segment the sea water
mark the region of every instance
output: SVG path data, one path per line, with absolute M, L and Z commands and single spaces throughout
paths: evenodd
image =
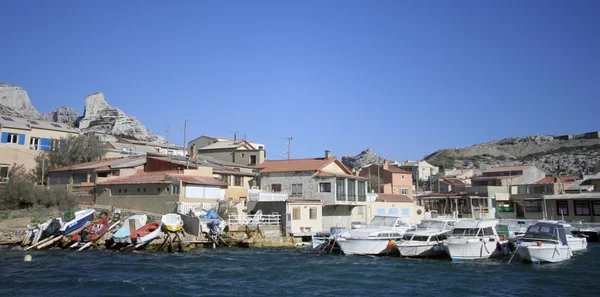
M 291 248 L 269 249 L 222 248 L 218 249 L 197 249 L 181 254 L 170 254 L 151 252 L 127 253 L 103 250 L 77 252 L 56 249 L 43 251 L 26 252 L 16 247 L 0 247 L 0 296 L 387 296 L 600 296 L 600 244 L 590 244 L 588 250 L 563 263 L 555 264 L 528 264 L 515 261 L 508 264 L 508 258 L 490 260 L 453 262 L 448 259 L 412 259 L 393 257 L 348 256 L 320 254 L 307 249 Z M 32 254 L 32 262 L 23 262 L 26 254 Z

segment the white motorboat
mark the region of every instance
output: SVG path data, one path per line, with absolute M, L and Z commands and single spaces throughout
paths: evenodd
M 437 256 L 445 254 L 442 243 L 452 231 L 454 224 L 457 221 L 453 219 L 427 219 L 417 225 L 417 229 L 413 231 L 411 230 L 405 233 L 401 241 L 394 243 L 401 255 L 407 257 L 426 257 Z
M 386 254 L 395 249 L 394 243 L 402 238 L 405 232 L 414 228 L 408 224 L 406 219 L 395 216 L 375 216 L 371 222 L 366 228 L 358 229 L 352 229 L 341 233 L 336 237 L 336 241 L 345 255 L 381 255 Z
M 167 214 L 163 215 L 161 219 L 162 227 L 166 232 L 176 232 L 180 231 L 183 227 L 183 221 L 180 215 L 173 213 L 169 213 L 171 214 Z
M 587 245 L 588 245 L 586 237 L 574 236 L 573 234 L 571 225 L 567 223 L 561 223 L 565 229 L 565 236 L 566 234 L 567 243 L 572 252 L 577 252 L 587 250 Z
M 207 233 L 211 235 L 216 235 L 222 233 L 227 226 L 227 222 L 218 215 L 217 211 L 212 209 L 207 211 L 203 209 L 193 209 L 188 213 L 192 216 L 199 218 L 201 230 L 203 233 Z
M 146 223 L 148 218 L 146 215 L 135 215 L 126 219 L 123 224 L 122 227 L 113 234 L 112 239 L 117 243 L 128 243 L 130 234 L 136 230 L 147 224 Z
M 572 255 L 572 252 L 568 245 L 564 227 L 562 224 L 559 224 L 547 222 L 539 222 L 529 227 L 527 232 L 520 243 L 517 250 L 522 260 L 537 263 L 548 262 L 552 263 L 565 261 L 570 259 Z
M 495 227 L 499 222 L 496 220 L 461 220 L 456 223 L 452 233 L 443 244 L 443 248 L 452 260 L 463 260 L 486 259 L 491 257 L 500 256 L 504 254 L 508 254 L 508 241 L 506 236 L 497 234 Z

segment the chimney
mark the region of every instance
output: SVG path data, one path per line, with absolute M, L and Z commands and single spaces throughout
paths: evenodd
M 330 158 L 330 150 L 325 150 L 325 158 L 328 159 Z
M 389 168 L 389 162 L 386 158 L 383 163 L 383 168 L 384 170 L 388 170 Z
M 196 153 L 195 144 L 192 144 L 191 148 L 190 149 L 189 156 L 190 154 L 191 158 L 195 158 L 196 157 Z

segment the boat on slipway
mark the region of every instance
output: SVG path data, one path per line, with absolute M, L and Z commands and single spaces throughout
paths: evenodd
M 572 252 L 567 242 L 566 233 L 563 225 L 561 224 L 546 222 L 539 222 L 529 227 L 527 232 L 519 243 L 517 251 L 522 260 L 535 263 L 551 263 L 567 261 L 571 258 Z
M 416 230 L 410 230 L 405 233 L 401 241 L 396 241 L 395 246 L 399 251 L 401 256 L 408 257 L 428 257 L 444 255 L 443 242 L 452 231 L 456 219 L 427 219 L 418 224 Z
M 135 244 L 135 247 L 138 248 L 150 242 L 159 237 L 160 233 L 162 232 L 161 227 L 161 222 L 153 222 L 148 224 L 147 224 L 136 230 L 132 232 L 129 236 L 130 243 Z
M 497 233 L 495 228 L 498 223 L 498 220 L 460 220 L 455 225 L 452 234 L 449 235 L 448 239 L 443 242 L 443 248 L 453 261 L 460 260 L 467 260 L 484 259 L 509 254 L 508 241 L 505 235 Z
M 180 215 L 179 214 L 169 213 L 171 214 L 166 214 L 162 216 L 161 221 L 163 230 L 167 232 L 179 232 L 183 227 L 183 221 Z
M 387 254 L 395 250 L 394 242 L 401 240 L 406 231 L 414 229 L 408 222 L 407 218 L 403 218 L 396 216 L 387 216 L 379 215 L 374 217 L 366 228 L 348 230 L 341 233 L 335 237 L 335 241 L 340 247 L 343 253 L 347 255 L 382 255 Z
M 129 237 L 132 232 L 146 225 L 148 218 L 146 215 L 135 215 L 127 218 L 123 223 L 122 227 L 113 234 L 112 238 L 115 243 L 119 243 L 123 244 L 129 242 Z
M 63 215 L 60 219 L 62 227 L 58 230 L 61 234 L 66 235 L 78 229 L 90 220 L 95 211 L 94 209 L 85 209 L 83 210 L 75 211 L 73 220 L 68 221 L 67 222 Z

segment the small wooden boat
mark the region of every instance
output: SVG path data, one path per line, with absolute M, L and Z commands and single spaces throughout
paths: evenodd
M 121 228 L 114 233 L 112 237 L 113 241 L 117 243 L 125 243 L 129 242 L 129 237 L 132 232 L 146 225 L 147 219 L 148 219 L 146 215 L 135 215 L 126 219 L 123 224 Z
M 167 214 L 163 215 L 161 219 L 162 227 L 165 231 L 172 232 L 177 232 L 181 230 L 183 226 L 183 220 L 182 220 L 180 215 L 171 213 L 172 214 Z
M 72 240 L 81 243 L 94 242 L 99 239 L 109 230 L 110 224 L 107 219 L 103 219 L 95 222 L 86 227 L 79 232 L 72 236 Z
M 132 244 L 136 244 L 136 248 L 148 243 L 156 238 L 160 235 L 161 231 L 161 222 L 152 222 L 136 230 L 130 234 L 129 238 Z
M 94 213 L 96 211 L 93 209 L 87 209 L 83 210 L 77 211 L 75 213 L 75 218 L 70 221 L 62 223 L 62 227 L 60 228 L 60 232 L 65 235 L 66 235 L 76 230 L 81 227 L 87 222 L 88 222 Z M 64 221 L 63 217 L 62 219 L 61 217 L 61 222 Z

